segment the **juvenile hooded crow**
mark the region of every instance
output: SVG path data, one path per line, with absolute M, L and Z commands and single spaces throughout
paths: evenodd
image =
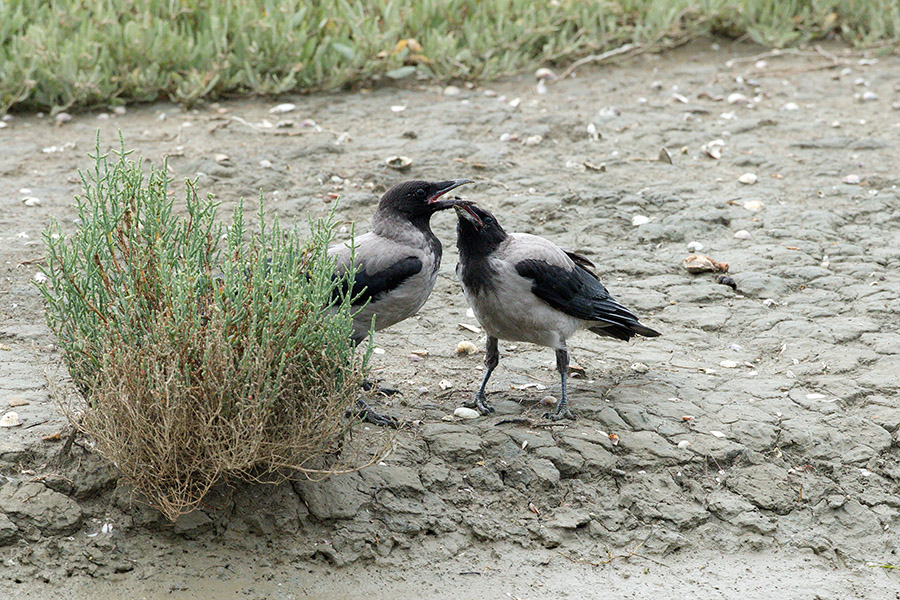
M 456 198 L 447 199 L 441 197 L 463 184 L 472 183 L 468 178 L 434 182 L 413 180 L 394 186 L 382 196 L 373 218 L 371 232 L 355 238 L 353 247 L 348 243 L 334 244 L 327 252 L 336 259 L 338 274 L 349 267 L 352 259 L 357 268 L 351 291 L 355 306 L 366 305 L 355 315 L 352 337 L 357 345 L 365 339 L 373 325 L 376 332 L 412 316 L 423 306 L 432 291 L 441 262 L 442 245 L 430 228 L 430 218 L 435 212 L 469 202 Z M 395 424 L 392 420 L 379 416 L 365 407 L 365 419 L 378 424 Z
M 499 362 L 498 339 L 529 342 L 554 348 L 561 381 L 561 398 L 555 411 L 543 416 L 552 420 L 574 417 L 568 407 L 566 391 L 566 377 L 568 365 L 567 339 L 578 330 L 587 329 L 597 334 L 628 341 L 635 334 L 654 338 L 660 333 L 640 323 L 635 315 L 613 299 L 591 269 L 594 265 L 585 257 L 564 250 L 545 238 L 523 233 L 506 233 L 490 212 L 476 206 L 457 206 L 459 263 L 457 273 L 467 300 L 487 335 L 485 371 L 481 386 L 468 406 L 487 414 L 494 410 L 486 401 L 485 388 L 492 372 Z

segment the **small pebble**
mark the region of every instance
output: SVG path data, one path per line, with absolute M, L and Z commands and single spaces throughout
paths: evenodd
M 225 154 L 219 153 L 214 155 L 214 160 L 219 163 L 229 161 L 229 156 Z
M 842 179 L 843 183 L 851 185 L 856 185 L 860 184 L 861 180 L 859 176 L 855 174 L 849 174 Z
M 515 134 L 506 133 L 502 133 L 499 137 L 500 142 L 507 142 L 514 141 L 518 140 L 518 136 Z
M 747 96 L 741 93 L 734 92 L 728 95 L 726 100 L 728 104 L 748 104 L 750 100 Z
M 687 244 L 687 250 L 691 252 L 698 252 L 704 249 L 704 245 L 697 241 L 692 241 Z
M 648 217 L 643 215 L 634 215 L 632 219 L 632 226 L 640 226 L 648 223 L 652 220 Z
M 763 305 L 769 308 L 770 308 L 777 305 L 777 303 L 774 299 L 770 298 L 767 298 L 762 301 Z
M 765 205 L 761 201 L 755 200 L 752 200 L 744 202 L 743 207 L 748 210 L 752 212 L 757 212 L 763 209 Z
M 270 168 L 274 165 L 273 164 L 272 162 L 266 159 L 262 159 L 258 163 L 260 167 L 265 168 Z
M 793 102 L 789 102 L 784 104 L 781 108 L 782 111 L 786 111 L 787 112 L 799 110 L 799 105 Z
M 535 146 L 539 144 L 543 141 L 543 136 L 539 135 L 533 135 L 525 138 L 523 142 L 525 146 Z
M 459 407 L 454 410 L 454 415 L 459 418 L 464 419 L 475 419 L 479 417 L 480 413 L 476 410 L 466 407 Z
M 126 107 L 122 106 L 117 106 L 112 108 L 112 112 L 117 116 L 121 116 L 126 115 L 127 111 Z
M 645 364 L 640 362 L 636 362 L 631 365 L 630 368 L 637 373 L 643 374 L 648 372 L 650 370 L 649 366 Z
M 461 92 L 459 87 L 452 85 L 448 85 L 450 86 L 445 87 L 443 91 L 443 95 L 448 96 L 458 96 Z
M 408 107 L 404 105 L 392 105 L 390 108 L 392 112 L 397 113 L 405 111 Z
M 284 104 L 279 104 L 271 108 L 268 112 L 271 114 L 282 114 L 294 111 L 297 108 L 295 104 L 289 103 L 282 103 Z
M 750 185 L 757 183 L 758 179 L 757 175 L 753 173 L 744 173 L 737 179 L 741 184 Z
M 509 102 L 509 106 L 513 108 L 517 108 L 520 104 L 521 103 L 521 99 L 517 97 L 518 98 L 515 98 Z
M 757 60 L 754 64 L 755 68 L 760 69 L 764 69 L 768 67 L 768 62 L 764 60 Z
M 748 240 L 752 238 L 752 235 L 746 230 L 740 230 L 736 232 L 735 231 L 734 238 L 744 240 Z
M 73 119 L 72 115 L 68 113 L 64 112 L 60 112 L 55 116 L 55 120 L 58 126 L 69 122 Z
M 558 403 L 558 399 L 553 396 L 549 395 L 544 397 L 540 400 L 541 405 L 548 406 L 554 406 Z
M 869 90 L 863 92 L 860 98 L 863 102 L 877 101 L 878 97 L 878 94 Z
M 690 441 L 686 440 L 682 440 L 677 443 L 678 448 L 684 449 L 690 446 L 691 445 Z
M 724 360 L 719 363 L 720 367 L 727 368 L 735 368 L 739 365 L 736 361 L 730 360 Z

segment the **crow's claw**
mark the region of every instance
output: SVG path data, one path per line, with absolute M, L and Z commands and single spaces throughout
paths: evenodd
M 492 413 L 495 411 L 494 407 L 487 403 L 486 397 L 482 394 L 475 396 L 471 401 L 463 403 L 463 406 L 477 410 L 482 415 L 487 415 Z

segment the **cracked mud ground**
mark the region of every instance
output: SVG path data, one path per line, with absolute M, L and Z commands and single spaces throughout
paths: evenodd
M 436 86 L 286 98 L 298 106 L 293 113 L 269 115 L 273 102 L 240 101 L 186 111 L 168 104 L 142 106 L 100 121 L 90 112 L 57 129 L 48 118 L 20 114 L 0 131 L 0 404 L 15 403 L 24 426 L 0 431 L 0 583 L 3 597 L 265 597 L 590 597 L 659 598 L 694 592 L 705 598 L 898 598 L 899 572 L 870 565 L 899 565 L 900 472 L 898 388 L 900 384 L 900 202 L 900 112 L 893 110 L 900 57 L 864 58 L 838 48 L 758 57 L 756 47 L 702 42 L 662 56 L 644 56 L 616 66 L 585 70 L 538 95 L 529 76 L 446 95 Z M 339 217 L 364 231 L 379 193 L 400 179 L 469 177 L 478 181 L 465 194 L 496 212 L 507 229 L 541 234 L 590 257 L 613 294 L 664 337 L 625 344 L 582 333 L 571 341 L 571 357 L 584 371 L 569 396 L 579 421 L 552 426 L 541 420 L 541 397 L 558 393 L 552 350 L 501 342 L 501 361 L 488 389 L 497 414 L 465 422 L 449 417 L 480 381 L 484 339 L 458 324 L 474 325 L 455 279 L 454 215 L 438 214 L 432 223 L 446 250 L 435 292 L 419 316 L 378 334 L 373 366 L 404 395 L 379 408 L 418 424 L 398 435 L 396 450 L 378 466 L 318 483 L 218 489 L 203 509 L 169 526 L 151 511 L 134 506 L 109 466 L 77 446 L 75 463 L 59 469 L 50 462 L 61 444 L 41 439 L 64 428 L 48 383 L 66 380 L 32 281 L 42 254 L 41 233 L 53 216 L 71 231 L 78 168 L 86 168 L 98 126 L 104 147 L 114 147 L 120 128 L 128 146 L 157 166 L 167 154 L 175 178 L 195 177 L 229 209 L 242 196 L 251 212 L 261 188 L 273 211 L 300 224 L 331 209 L 332 195 L 340 195 Z M 729 264 L 737 290 L 680 268 L 692 241 L 704 245 L 700 253 Z M 415 162 L 404 174 L 385 167 L 385 157 L 400 154 Z M 482 352 L 460 358 L 454 350 L 460 340 L 474 341 Z M 702 149 L 716 139 L 723 143 L 719 160 Z M 758 176 L 754 185 L 738 182 L 746 172 Z M 40 206 L 24 206 L 23 196 L 40 198 Z M 665 146 L 672 163 L 657 159 Z

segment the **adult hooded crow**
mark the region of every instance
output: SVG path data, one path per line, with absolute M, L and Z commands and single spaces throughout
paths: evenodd
M 373 325 L 376 332 L 413 316 L 424 305 L 434 286 L 442 257 L 442 245 L 430 228 L 430 218 L 435 212 L 469 202 L 456 198 L 442 198 L 449 192 L 472 181 L 467 178 L 434 182 L 416 180 L 404 182 L 389 189 L 381 198 L 372 220 L 371 232 L 355 238 L 353 247 L 348 243 L 334 244 L 327 253 L 336 259 L 338 273 L 343 272 L 353 263 L 357 267 L 351 290 L 355 306 L 363 306 L 354 317 L 352 337 L 356 345 L 364 341 Z M 378 424 L 387 425 L 395 424 L 394 420 L 378 415 L 365 407 L 365 419 Z
M 561 381 L 561 398 L 555 411 L 543 416 L 552 420 L 574 417 L 568 407 L 566 384 L 568 364 L 567 339 L 578 330 L 587 329 L 597 334 L 627 341 L 635 335 L 654 337 L 660 333 L 640 323 L 635 315 L 613 299 L 590 268 L 594 265 L 583 256 L 564 250 L 542 237 L 520 233 L 506 233 L 491 213 L 477 206 L 457 206 L 459 263 L 457 273 L 467 300 L 487 334 L 485 371 L 481 386 L 468 406 L 477 408 L 483 415 L 494 411 L 485 398 L 485 388 L 492 372 L 499 362 L 498 339 L 529 342 L 554 348 Z

